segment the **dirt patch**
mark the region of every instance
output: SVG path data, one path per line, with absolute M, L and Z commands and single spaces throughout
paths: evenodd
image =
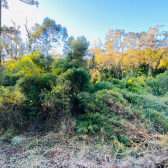
M 8 161 L 11 157 L 14 157 L 19 151 L 19 153 L 22 152 L 23 148 L 22 146 L 10 146 L 7 142 L 6 144 L 5 142 L 1 144 L 0 147 L 0 151 L 1 155 L 4 155 Z

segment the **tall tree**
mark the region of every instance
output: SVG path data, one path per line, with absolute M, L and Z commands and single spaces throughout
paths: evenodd
M 88 66 L 90 70 L 92 77 L 93 78 L 95 78 L 99 76 L 103 71 L 106 67 L 105 66 L 106 58 L 105 51 L 103 47 L 103 44 L 100 39 L 96 41 L 92 44 L 92 45 L 89 51 L 91 59 L 90 57 L 90 60 L 88 62 Z
M 128 33 L 129 43 L 129 54 L 132 55 L 133 55 L 135 65 L 148 64 L 149 68 L 148 68 L 149 73 L 152 74 L 152 69 L 156 69 L 157 70 L 160 64 L 161 60 L 165 57 L 168 52 L 168 32 L 164 31 L 165 32 L 160 32 L 160 30 L 163 26 L 160 25 L 149 29 L 147 32 L 136 33 L 130 32 L 132 33 Z
M 125 39 L 127 46 L 127 54 L 123 61 L 125 69 L 134 70 L 134 68 L 139 66 L 140 64 L 144 63 L 145 57 L 144 48 L 145 50 L 145 45 L 146 33 L 144 32 L 137 33 L 131 32 L 125 34 Z
M 152 73 L 152 68 L 151 70 L 152 65 L 154 66 L 156 67 L 154 67 L 157 71 L 161 61 L 165 55 L 167 52 L 168 54 L 168 31 L 160 32 L 160 29 L 164 26 L 160 25 L 149 29 L 146 36 L 146 49 L 148 57 L 149 71 L 149 73 Z
M 0 38 L 1 36 L 1 30 L 2 32 L 1 25 L 1 20 L 2 16 L 1 15 L 1 11 L 2 7 L 6 8 L 6 9 L 10 8 L 8 7 L 8 3 L 7 0 L 0 0 Z M 36 5 L 38 7 L 39 4 L 38 1 L 30 0 L 18 0 L 25 3 L 29 5 Z M 0 68 L 1 66 L 2 56 L 1 51 L 1 47 L 2 49 L 1 44 L 1 40 L 0 43 Z
M 68 40 L 68 46 L 69 46 L 68 50 L 68 54 L 67 56 L 70 62 L 77 62 L 81 64 L 84 64 L 86 59 L 85 58 L 86 54 L 87 55 L 89 44 L 90 44 L 84 36 L 80 37 L 78 37 L 75 41 L 74 37 L 70 37 Z
M 35 26 L 34 26 L 30 29 L 28 29 L 28 25 L 27 20 L 26 18 L 26 24 L 24 24 L 27 34 L 28 42 L 26 39 L 26 42 L 27 54 L 31 54 L 31 53 L 33 49 L 32 46 L 33 48 L 33 44 L 35 44 L 37 40 L 43 32 L 44 31 L 41 25 L 40 25 L 36 23 Z
M 116 30 L 109 30 L 107 35 L 106 36 L 106 54 L 107 54 L 109 59 L 108 60 L 107 65 L 108 63 L 108 68 L 109 78 L 110 76 L 110 69 L 113 68 L 115 69 L 117 77 L 118 76 L 123 76 L 123 59 L 125 55 L 127 55 L 126 51 L 127 47 L 127 43 L 125 39 L 125 31 L 123 30 L 118 29 Z
M 98 41 L 94 41 L 94 42 L 90 48 L 89 50 L 90 56 L 90 60 L 88 61 L 89 65 L 89 69 L 95 69 L 99 70 L 100 73 L 102 69 L 101 64 L 104 60 L 102 58 L 104 52 L 103 45 L 103 44 L 99 38 Z
M 42 25 L 36 24 L 34 28 L 33 29 L 35 33 L 34 34 L 34 38 L 36 35 L 40 35 L 39 36 L 36 42 L 36 43 L 40 45 L 37 46 L 40 46 L 39 50 L 44 54 L 47 56 L 51 50 L 57 47 L 57 45 L 61 44 L 61 42 L 65 42 L 68 36 L 67 30 L 66 28 L 61 26 L 60 24 L 56 24 L 55 20 L 51 19 L 47 17 L 43 20 L 43 21 Z M 40 32 L 42 33 L 39 33 Z
M 13 22 L 13 27 L 11 27 L 3 26 L 2 35 L 1 33 L 2 50 L 1 49 L 2 53 L 2 56 L 3 58 L 7 56 L 10 56 L 10 58 L 18 59 L 16 58 L 23 56 L 24 47 L 24 43 L 22 42 L 21 33 L 19 29 L 20 29 L 20 26 L 16 26 L 15 22 L 11 21 Z

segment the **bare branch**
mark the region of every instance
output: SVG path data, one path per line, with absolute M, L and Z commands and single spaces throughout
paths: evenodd
M 30 0 L 20 0 L 20 1 L 25 3 L 29 5 L 36 5 L 37 8 L 39 4 L 39 2 L 38 1 Z

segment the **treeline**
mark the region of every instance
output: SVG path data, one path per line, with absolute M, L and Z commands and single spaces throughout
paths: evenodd
M 87 60 L 88 60 L 88 67 L 92 75 L 92 79 L 96 81 L 101 76 L 104 78 L 114 77 L 119 79 L 123 78 L 126 73 L 133 71 L 139 74 L 146 74 L 156 75 L 166 70 L 168 65 L 167 59 L 168 45 L 168 35 L 167 31 L 163 31 L 159 30 L 164 26 L 157 26 L 149 29 L 147 32 L 143 32 L 137 33 L 131 32 L 127 33 L 123 30 L 109 30 L 106 36 L 106 40 L 104 45 L 100 40 L 96 41 L 90 46 L 89 51 L 84 52 Z M 13 27 L 9 27 L 5 26 L 2 27 L 1 48 L 2 60 L 13 59 L 19 59 L 26 55 L 31 54 L 37 50 L 46 56 L 49 55 L 59 55 L 56 51 L 60 45 L 63 50 L 62 56 L 67 56 L 68 52 L 72 49 L 70 44 L 74 37 L 68 37 L 67 29 L 58 24 L 53 20 L 49 18 L 45 18 L 42 24 L 36 23 L 30 30 L 28 27 L 27 19 L 24 25 L 26 32 L 26 44 L 21 37 L 20 26 L 16 26 L 15 22 L 13 22 Z
M 113 77 L 121 79 L 126 73 L 131 72 L 135 72 L 138 74 L 142 74 L 142 73 L 147 75 L 148 73 L 155 76 L 155 75 L 165 71 L 168 65 L 167 61 L 168 51 L 168 31 L 159 31 L 163 26 L 157 26 L 152 28 L 151 28 L 146 32 L 137 33 L 131 32 L 127 33 L 123 30 L 109 30 L 106 36 L 106 41 L 104 45 L 100 40 L 95 43 L 90 50 L 91 53 L 94 54 L 94 68 L 92 71 L 94 78 L 99 76 L 101 74 L 106 78 Z

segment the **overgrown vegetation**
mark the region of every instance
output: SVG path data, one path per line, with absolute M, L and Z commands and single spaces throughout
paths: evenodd
M 106 53 L 102 47 L 96 47 L 90 50 L 90 53 L 94 53 L 91 58 L 88 58 L 89 54 L 89 44 L 85 37 L 78 37 L 76 40 L 71 36 L 66 43 L 65 50 L 66 57 L 59 58 L 48 54 L 51 45 L 49 40 L 46 45 L 48 48 L 34 51 L 29 43 L 29 51 L 27 55 L 19 56 L 15 55 L 8 60 L 4 60 L 0 70 L 0 132 L 11 131 L 15 132 L 20 131 L 41 132 L 54 130 L 56 132 L 60 132 L 68 135 L 73 133 L 74 136 L 86 136 L 94 139 L 93 144 L 107 145 L 112 144 L 111 149 L 111 155 L 114 156 L 119 153 L 122 157 L 127 154 L 134 155 L 141 151 L 134 148 L 140 143 L 145 143 L 147 147 L 150 141 L 154 141 L 162 135 L 167 134 L 168 128 L 168 85 L 167 56 L 166 54 L 168 50 L 166 45 L 160 45 L 163 40 L 158 43 L 161 47 L 157 47 L 152 50 L 149 45 L 143 46 L 143 42 L 139 41 L 142 47 L 138 50 L 134 45 L 124 46 L 130 49 L 120 51 L 123 46 L 119 46 L 116 41 L 125 42 L 129 43 L 132 38 L 134 43 L 136 38 L 146 40 L 148 37 L 152 44 L 154 39 L 157 44 L 156 34 L 160 27 L 156 27 L 150 30 L 154 32 L 153 37 L 146 33 L 141 36 L 136 37 L 134 33 L 130 34 L 122 41 L 124 32 L 118 30 L 109 32 L 107 36 L 106 49 Z M 41 36 L 46 34 L 44 29 L 48 29 L 47 20 L 56 26 L 55 21 L 46 18 L 42 26 L 38 25 L 33 29 L 37 39 L 41 40 Z M 132 66 L 132 60 L 128 61 L 131 56 L 140 60 Z M 30 149 L 35 147 L 37 143 L 33 142 L 25 148 Z M 58 24 L 55 30 L 58 34 L 62 31 Z M 149 62 L 149 58 L 152 54 L 152 62 Z M 110 50 L 111 46 L 114 51 Z

